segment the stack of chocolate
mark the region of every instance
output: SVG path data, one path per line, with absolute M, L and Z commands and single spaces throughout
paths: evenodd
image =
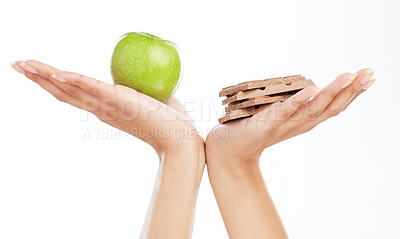
M 281 77 L 262 80 L 250 81 L 244 82 L 237 85 L 226 87 L 221 90 L 219 94 L 220 97 L 227 97 L 222 101 L 222 105 L 226 105 L 225 110 L 226 114 L 218 120 L 221 124 L 233 120 L 251 116 L 264 108 L 259 106 L 266 105 L 285 100 L 306 87 L 315 85 L 313 82 L 300 75 L 295 75 L 293 76 Z

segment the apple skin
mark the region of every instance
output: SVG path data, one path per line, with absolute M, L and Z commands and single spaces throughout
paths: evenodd
M 119 85 L 123 85 L 134 89 L 142 93 L 150 96 L 160 101 L 164 101 L 173 95 L 179 84 L 178 84 L 182 75 L 182 66 L 179 48 L 173 43 L 150 34 L 139 32 L 134 32 L 123 35 L 115 47 L 112 57 L 111 64 L 111 72 L 114 83 Z

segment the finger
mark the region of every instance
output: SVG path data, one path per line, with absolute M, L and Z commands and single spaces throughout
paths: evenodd
M 71 72 L 61 71 L 63 72 L 57 72 L 51 77 L 60 81 L 65 82 L 78 87 L 85 91 L 89 94 L 95 97 L 103 99 L 114 99 L 116 94 L 114 85 L 111 85 L 83 75 Z
M 274 119 L 270 121 L 273 123 L 273 126 L 278 127 L 288 120 L 304 103 L 312 97 L 316 95 L 319 90 L 319 88 L 315 86 L 310 86 L 299 92 L 287 100 L 282 103 L 279 110 L 270 113 L 269 118 Z
M 62 102 L 64 102 L 72 105 L 78 108 L 79 108 L 87 110 L 89 109 L 85 109 L 83 104 L 77 99 L 70 96 L 63 91 L 47 79 L 40 76 L 27 71 L 26 70 L 25 74 L 27 77 L 36 83 L 42 88 L 44 89 L 51 94 L 57 99 Z
M 73 85 L 62 83 L 58 81 L 51 77 L 47 78 L 52 72 L 58 72 L 60 71 L 52 67 L 36 61 L 31 60 L 26 62 L 19 62 L 14 65 L 19 66 L 24 69 L 29 69 L 24 72 L 30 72 L 29 77 L 33 77 L 36 75 L 40 76 L 45 79 L 46 79 L 63 91 L 68 95 L 82 102 L 82 104 L 87 104 L 90 102 L 98 101 L 95 97 L 87 93 L 78 87 Z M 36 71 L 38 73 L 32 73 Z M 36 66 L 34 67 L 30 65 Z
M 294 131 L 297 133 L 302 133 L 306 132 L 315 127 L 315 126 L 329 118 L 339 114 L 349 103 L 347 102 L 352 102 L 355 98 L 372 85 L 375 80 L 370 80 L 373 73 L 373 70 L 367 68 L 359 71 L 352 82 L 350 77 L 348 82 L 346 82 L 341 88 L 344 90 L 339 91 L 329 104 L 325 108 L 321 114 L 320 102 L 318 102 L 318 98 L 311 101 L 301 110 L 301 114 L 296 115 L 300 117 L 298 117 L 285 125 L 284 130 L 289 132 Z M 339 103 L 335 102 L 337 99 Z M 341 92 L 347 92 L 347 94 Z M 347 99 L 343 98 L 347 96 Z
M 371 80 L 375 81 L 373 78 L 374 70 L 367 68 L 359 71 L 354 81 L 343 89 L 341 92 L 339 92 L 335 98 L 328 106 L 320 117 L 321 122 L 329 118 L 337 115 L 351 102 L 358 96 L 362 93 L 369 87 L 372 85 Z
M 35 60 L 28 60 L 21 64 L 22 68 L 25 70 L 35 74 L 38 74 L 43 77 L 48 79 L 60 88 L 68 88 L 68 83 L 71 85 L 76 86 L 87 92 L 89 94 L 97 98 L 101 97 L 105 98 L 106 97 L 114 96 L 116 94 L 111 90 L 113 90 L 113 86 L 91 78 L 83 76 L 79 74 L 70 72 L 63 72 L 53 67 L 40 62 Z M 108 92 L 111 91 L 111 94 Z M 62 76 L 58 74 L 62 74 Z
M 356 98 L 364 92 L 375 83 L 376 79 L 376 77 L 372 77 L 369 82 L 364 85 L 350 100 L 351 101 L 348 101 L 342 109 L 341 111 L 344 111 Z
M 343 88 L 347 83 L 347 85 L 354 80 L 355 74 L 348 73 L 344 73 L 336 78 L 336 79 L 324 88 L 319 90 L 317 94 L 313 98 L 313 99 L 306 102 L 293 114 L 290 117 L 286 122 L 279 127 L 283 132 L 288 131 L 303 131 L 311 126 L 315 123 L 318 116 L 322 114 L 328 105 Z
M 98 110 L 98 106 L 97 101 L 90 101 L 84 102 L 69 95 L 64 91 L 47 79 L 37 74 L 35 74 L 29 71 L 24 70 L 20 65 L 24 62 L 18 61 L 13 64 L 12 65 L 14 69 L 21 69 L 23 70 L 18 72 L 22 73 L 28 78 L 39 85 L 39 86 L 47 91 L 60 101 L 63 102 L 70 104 L 78 108 L 86 110 L 90 112 L 94 113 Z
M 312 100 L 308 101 L 300 107 L 292 117 L 294 119 L 296 119 L 296 122 L 292 122 L 291 124 L 295 125 L 299 118 L 300 119 L 315 118 L 324 112 L 325 109 L 329 104 L 342 89 L 343 85 L 345 85 L 354 80 L 355 74 L 348 73 L 344 73 L 336 78 L 335 80 L 322 89 L 316 94 Z
M 64 81 L 55 79 L 53 75 L 60 72 L 58 69 L 35 60 L 29 60 L 21 63 L 20 65 L 24 70 L 32 73 L 33 74 L 37 74 L 42 77 L 47 79 L 59 88 L 72 97 L 85 102 L 94 101 L 94 97 L 78 87 L 73 85 L 67 84 Z
M 351 73 L 344 73 L 339 76 L 332 82 L 325 87 L 321 89 L 317 95 L 314 98 L 310 104 L 316 103 L 315 106 L 315 110 L 317 115 L 319 115 L 323 113 L 325 109 L 337 95 L 341 92 L 344 87 L 354 81 L 356 75 Z
M 40 62 L 35 60 L 29 60 L 25 61 L 20 64 L 22 68 L 26 71 L 33 73 L 33 74 L 37 74 L 44 78 L 51 80 L 52 80 L 52 75 L 60 71 L 60 70 L 57 69 L 53 67 Z
M 268 110 L 264 110 L 256 114 L 254 117 L 257 120 L 261 119 L 267 123 L 268 127 L 278 127 L 287 120 L 292 114 L 296 112 L 299 107 L 309 99 L 314 96 L 319 89 L 317 86 L 310 86 L 298 92 L 280 104 L 278 104 Z
M 269 117 L 270 112 L 278 111 L 278 109 L 280 109 L 281 101 L 273 103 L 260 105 L 257 106 L 258 112 L 248 119 L 252 121 L 259 121 L 262 123 L 266 121 Z
M 18 62 L 14 62 L 10 63 L 11 67 L 19 73 L 25 75 L 25 71 L 24 70 L 19 64 L 23 62 L 19 61 L 16 61 Z

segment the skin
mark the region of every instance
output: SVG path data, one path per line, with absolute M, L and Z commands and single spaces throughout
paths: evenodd
M 181 239 L 191 238 L 198 190 L 205 164 L 204 142 L 197 132 L 191 120 L 183 114 L 184 108 L 178 100 L 172 98 L 167 102 L 163 103 L 127 87 L 119 85 L 110 85 L 76 73 L 61 71 L 45 64 L 32 60 L 24 62 L 18 61 L 11 66 L 16 70 L 32 80 L 59 100 L 92 113 L 104 122 L 139 138 L 153 147 L 159 157 L 160 163 L 152 197 L 140 238 L 168 238 Z
M 372 69 L 363 69 L 356 74 L 346 73 L 341 75 L 323 89 L 314 86 L 306 88 L 282 103 L 274 103 L 252 117 L 216 126 L 209 134 L 206 139 L 206 149 L 207 167 L 210 181 L 226 227 L 230 238 L 247 238 L 280 239 L 288 238 L 280 218 L 268 192 L 259 167 L 260 156 L 264 149 L 272 145 L 310 130 L 320 123 L 331 117 L 336 116 L 352 101 L 374 83 L 373 73 Z
M 18 61 L 12 64 L 13 68 L 33 81 L 60 100 L 92 113 L 104 122 L 129 133 L 139 138 L 153 147 L 160 159 L 160 164 L 152 198 L 140 238 L 191 238 L 198 190 L 207 157 L 209 179 L 230 238 L 269 238 L 273 239 L 288 238 L 280 218 L 270 197 L 259 167 L 259 159 L 263 150 L 274 144 L 308 131 L 329 118 L 337 115 L 342 111 L 356 98 L 375 82 L 372 69 L 363 69 L 356 74 L 344 73 L 323 89 L 316 87 L 308 87 L 282 103 L 277 103 L 267 106 L 260 112 L 249 118 L 218 125 L 207 135 L 205 147 L 191 120 L 184 115 L 185 110 L 181 103 L 173 97 L 167 102 L 163 103 L 124 86 L 107 84 L 72 72 L 64 72 L 34 60 L 24 62 Z

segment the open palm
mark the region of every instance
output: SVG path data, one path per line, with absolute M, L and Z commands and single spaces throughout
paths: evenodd
M 346 73 L 339 76 L 325 88 L 320 89 L 315 86 L 308 87 L 283 102 L 279 102 L 266 106 L 262 106 L 264 109 L 251 117 L 222 124 L 217 125 L 208 135 L 206 141 L 206 152 L 211 154 L 223 155 L 227 159 L 234 158 L 253 159 L 258 158 L 264 149 L 274 144 L 308 131 L 329 118 L 337 115 L 342 111 L 358 96 L 374 83 L 373 70 L 369 69 L 363 69 L 356 74 Z
M 50 93 L 56 98 L 61 101 L 92 113 L 101 120 L 112 126 L 124 131 L 137 137 L 153 146 L 158 153 L 164 152 L 167 148 L 171 148 L 178 143 L 189 143 L 189 141 L 202 141 L 190 119 L 184 115 L 184 107 L 176 98 L 172 97 L 165 103 L 156 100 L 150 97 L 125 86 L 108 84 L 76 73 L 62 71 L 50 66 L 34 60 L 30 60 L 24 62 L 18 61 L 13 64 L 14 69 L 22 73 Z

